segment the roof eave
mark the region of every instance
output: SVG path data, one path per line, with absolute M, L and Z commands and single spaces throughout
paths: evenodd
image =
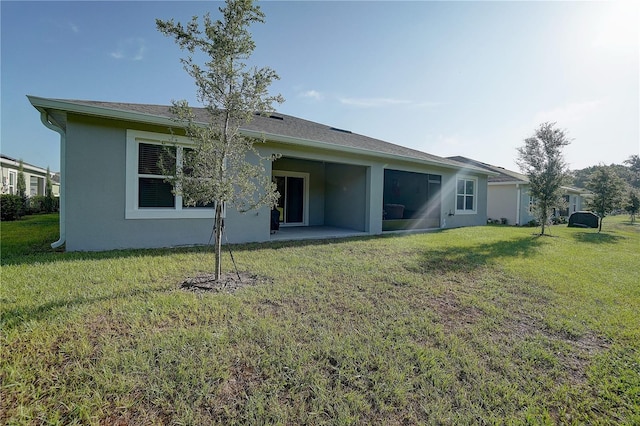
M 42 112 L 48 110 L 57 110 L 93 116 L 127 121 L 142 122 L 149 124 L 164 125 L 171 127 L 179 124 L 173 119 L 158 115 L 135 112 L 114 108 L 108 108 L 69 101 L 45 98 L 27 95 L 30 102 L 35 108 Z M 241 133 L 248 137 L 264 138 L 276 142 L 301 145 L 318 148 L 328 148 L 343 152 L 358 154 L 364 154 L 376 157 L 400 160 L 457 170 L 463 168 L 472 172 L 489 176 L 498 174 L 484 169 L 460 163 L 460 166 L 443 162 L 433 161 L 395 154 L 385 153 L 361 148 L 349 147 L 326 142 L 263 132 L 241 128 Z M 202 121 L 197 124 L 207 124 Z
M 38 111 L 55 110 L 106 118 L 140 122 L 151 124 L 174 126 L 177 124 L 175 120 L 165 117 L 156 115 L 130 111 L 114 108 L 106 108 L 98 106 L 82 104 L 68 101 L 44 98 L 27 95 L 30 102 Z

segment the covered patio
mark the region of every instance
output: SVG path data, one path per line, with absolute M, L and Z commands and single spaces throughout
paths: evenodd
M 299 227 L 281 227 L 279 231 L 271 235 L 270 240 L 275 241 L 311 240 L 316 239 L 326 239 L 341 238 L 365 236 L 370 235 L 366 232 L 350 229 L 327 226 L 301 226 Z

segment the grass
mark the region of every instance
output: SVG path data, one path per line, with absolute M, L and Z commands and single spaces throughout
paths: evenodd
M 0 361 L 0 422 L 11 424 L 562 424 L 640 424 L 640 227 L 619 216 L 606 219 L 602 233 L 554 225 L 551 237 L 534 237 L 532 228 L 492 226 L 446 230 L 432 233 L 356 239 L 233 246 L 238 267 L 266 278 L 264 283 L 233 293 L 194 293 L 179 289 L 180 281 L 211 269 L 212 255 L 206 248 L 75 253 L 52 252 L 44 242 L 58 239 L 54 216 L 2 224 L 2 345 Z

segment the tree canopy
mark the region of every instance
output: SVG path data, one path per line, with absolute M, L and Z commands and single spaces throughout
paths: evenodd
M 273 104 L 284 102 L 280 95 L 270 95 L 268 89 L 272 82 L 280 77 L 270 68 L 249 67 L 246 62 L 256 47 L 248 28 L 251 24 L 264 22 L 264 12 L 251 0 L 227 0 L 224 7 L 219 8 L 221 19 L 213 21 L 208 13 L 201 20 L 195 15 L 187 25 L 156 19 L 157 29 L 166 36 L 173 37 L 180 48 L 189 54 L 180 60 L 186 72 L 194 79 L 198 100 L 208 112 L 208 123 L 198 122 L 193 111 L 186 100 L 173 101 L 173 112 L 177 121 L 194 144 L 175 151 L 177 159 L 169 180 L 188 205 L 215 205 L 214 231 L 216 252 L 215 279 L 220 278 L 221 237 L 223 230 L 223 214 L 226 208 L 233 207 L 240 211 L 245 211 L 265 205 L 274 205 L 279 195 L 262 162 L 273 158 L 262 158 L 253 145 L 261 140 L 243 136 L 240 131 L 241 126 L 251 121 L 255 113 L 267 113 L 273 110 Z M 202 65 L 194 59 L 196 55 L 207 58 Z
M 563 130 L 555 128 L 555 123 L 546 122 L 541 124 L 535 131 L 533 135 L 525 140 L 525 144 L 518 149 L 517 163 L 528 178 L 530 183 L 530 194 L 534 201 L 534 213 L 541 226 L 541 234 L 545 235 L 545 227 L 551 215 L 552 209 L 564 205 L 561 188 L 568 171 L 562 149 L 571 143 Z
M 605 167 L 598 167 L 592 175 L 587 183 L 587 188 L 594 194 L 590 202 L 590 206 L 600 217 L 599 232 L 601 231 L 603 218 L 616 209 L 621 207 L 624 184 L 622 180 L 609 169 Z

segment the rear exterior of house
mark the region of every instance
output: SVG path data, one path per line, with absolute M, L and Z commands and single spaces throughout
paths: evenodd
M 281 228 L 294 229 L 321 227 L 344 229 L 359 235 L 374 235 L 389 231 L 444 228 L 486 224 L 487 171 L 463 166 L 456 162 L 364 136 L 286 115 L 274 114 L 270 116 L 258 116 L 241 131 L 244 135 L 264 138 L 265 142 L 256 145 L 261 155 L 279 154 L 280 158 L 265 165 L 281 195 L 278 205 Z M 190 145 L 188 138 L 171 136 L 169 128 L 175 125 L 166 106 L 59 100 L 29 97 L 32 104 L 40 111 L 43 124 L 61 135 L 62 198 L 61 203 L 61 237 L 57 244 L 65 243 L 68 251 L 161 247 L 206 244 L 211 240 L 213 208 L 183 206 L 180 197 L 172 195 L 170 186 L 155 166 L 160 147 L 169 144 L 179 150 Z M 263 242 L 273 238 L 270 232 L 270 207 L 263 208 L 245 214 L 228 207 L 225 221 L 226 237 L 230 243 Z

